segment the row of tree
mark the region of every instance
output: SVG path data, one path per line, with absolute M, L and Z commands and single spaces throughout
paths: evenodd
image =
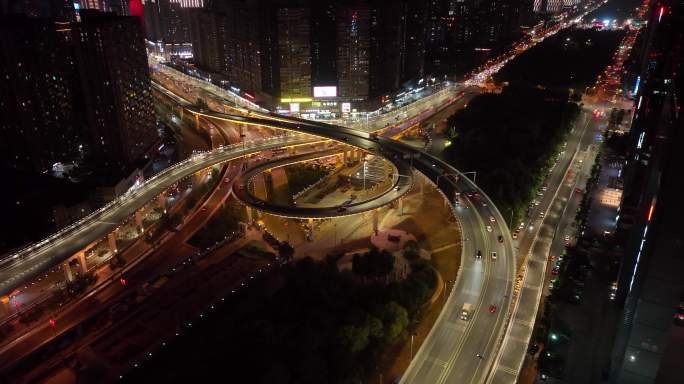
M 477 171 L 479 184 L 495 202 L 507 218 L 513 211 L 514 219 L 521 217 L 546 175 L 547 169 L 553 164 L 554 156 L 560 149 L 566 134 L 579 114 L 580 106 L 569 100 L 569 91 L 555 91 L 533 87 L 509 85 L 499 94 L 484 94 L 472 100 L 467 108 L 450 117 L 448 121 L 449 133 L 452 144 L 445 151 L 445 156 L 450 163 L 465 171 Z

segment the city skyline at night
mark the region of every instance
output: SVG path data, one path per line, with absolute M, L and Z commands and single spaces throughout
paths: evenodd
M 0 383 L 152 382 L 349 383 L 616 383 L 677 383 L 684 341 L 684 270 L 678 182 L 681 166 L 682 0 L 0 0 L 0 166 L 7 181 L 0 204 L 4 217 L 0 227 Z

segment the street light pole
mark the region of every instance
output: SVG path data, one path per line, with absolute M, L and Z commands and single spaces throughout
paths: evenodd
M 414 335 L 412 332 L 411 336 L 410 349 L 410 360 L 412 360 L 413 350 Z
M 476 180 L 477 172 L 475 171 L 472 171 L 468 172 L 461 172 L 465 175 L 469 174 L 473 174 L 473 178 L 472 180 L 474 184 L 476 184 Z
M 367 196 L 366 187 L 366 160 L 364 159 L 362 164 L 363 176 L 363 186 L 364 196 Z

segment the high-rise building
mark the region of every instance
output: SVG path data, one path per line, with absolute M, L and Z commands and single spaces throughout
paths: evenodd
M 50 168 L 54 163 L 72 160 L 79 155 L 79 146 L 83 143 L 80 127 L 76 117 L 75 104 L 77 81 L 75 75 L 74 60 L 64 39 L 68 26 L 49 19 L 35 19 L 15 15 L 0 19 L 0 117 L 0 154 L 2 164 L 9 168 L 42 172 Z
M 117 166 L 124 169 L 133 165 L 150 147 L 158 138 L 155 128 L 154 108 L 152 102 L 149 72 L 142 28 L 138 18 L 116 16 L 110 13 L 94 13 L 90 15 L 81 15 L 81 22 L 72 24 L 71 43 L 81 82 L 82 104 L 88 135 L 90 154 L 107 166 Z
M 75 5 L 73 0 L 0 0 L 0 15 L 7 14 L 23 14 L 29 17 L 49 18 L 53 18 L 58 21 L 71 21 L 75 20 Z
M 426 51 L 427 23 L 428 12 L 424 1 L 420 0 L 405 0 L 402 5 L 404 6 L 405 35 L 402 41 L 404 47 L 402 55 L 401 81 L 405 82 L 413 79 L 422 78 L 424 74 L 425 55 Z
M 631 143 L 624 172 L 624 189 L 616 235 L 622 244 L 623 252 L 617 286 L 617 304 L 623 304 L 623 311 L 613 349 L 610 378 L 611 383 L 681 383 L 680 369 L 684 344 L 684 249 L 680 221 L 684 206 L 681 196 L 681 169 L 684 159 L 681 149 L 684 144 L 683 124 L 678 102 L 684 95 L 681 79 L 684 36 L 680 27 L 684 21 L 681 2 L 665 1 L 654 4 L 647 29 L 642 38 L 640 69 L 634 87 L 636 102 L 630 135 Z
M 146 54 L 141 27 L 137 18 L 116 16 L 89 10 L 80 10 L 80 22 L 56 22 L 52 19 L 37 19 L 12 16 L 0 23 L 0 61 L 3 85 L 0 89 L 0 108 L 4 117 L 0 123 L 0 144 L 4 164 L 9 167 L 43 172 L 57 162 L 70 161 L 87 155 L 90 164 L 106 166 L 113 176 L 133 166 L 157 139 Z
M 280 92 L 281 98 L 305 98 L 312 96 L 311 69 L 311 45 L 310 22 L 310 7 L 282 7 L 277 9 L 278 45 L 279 54 Z
M 314 86 L 337 85 L 336 52 L 336 19 L 335 2 L 331 0 L 314 1 L 311 7 L 311 52 L 312 82 Z
M 279 86 L 278 80 L 279 76 L 272 63 L 277 60 L 277 32 L 276 17 L 272 7 L 266 7 L 260 0 L 235 0 L 226 2 L 208 3 L 207 9 L 192 9 L 190 13 L 190 34 L 194 59 L 200 68 L 218 74 L 221 80 L 228 81 L 232 86 L 252 92 L 267 92 L 274 93 Z
M 339 5 L 336 12 L 337 32 L 337 73 L 340 97 L 355 101 L 363 101 L 368 99 L 370 90 L 369 86 L 370 60 L 370 9 L 366 6 L 353 6 Z
M 404 12 L 405 8 L 393 3 L 384 2 L 371 9 L 370 36 L 370 62 L 369 67 L 370 97 L 377 97 L 399 89 L 401 82 L 402 64 L 406 50 L 403 41 L 405 34 Z
M 226 37 L 226 17 L 222 14 L 208 10 L 198 9 L 191 12 L 190 32 L 194 60 L 200 68 L 215 72 L 224 72 L 226 69 L 225 49 L 227 45 L 225 41 Z

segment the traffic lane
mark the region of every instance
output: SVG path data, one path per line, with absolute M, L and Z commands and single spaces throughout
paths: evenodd
M 457 353 L 473 321 L 472 317 L 469 321 L 460 320 L 460 312 L 466 302 L 476 305 L 480 295 L 482 286 L 485 280 L 484 269 L 486 264 L 477 260 L 475 255 L 478 250 L 486 252 L 486 245 L 478 224 L 474 207 L 460 209 L 458 213 L 464 238 L 461 265 L 461 270 L 449 296 L 445 307 L 424 343 L 419 350 L 406 373 L 402 379 L 402 383 L 436 383 L 444 373 L 451 356 Z
M 571 161 L 576 150 L 581 147 L 581 138 L 587 135 L 585 133 L 587 126 L 592 121 L 588 120 L 588 114 L 583 109 L 582 129 L 577 129 L 577 125 L 575 124 L 567 140 L 567 145 L 556 166 L 546 182 L 548 188 L 545 194 L 540 200 L 540 205 L 531 211 L 531 222 L 538 226 L 539 212 L 545 212 L 553 200 L 555 194 L 550 191 L 557 189 L 564 179 L 568 169 L 572 166 Z M 536 231 L 528 231 L 522 232 L 523 236 L 519 236 L 518 245 L 520 255 L 524 255 L 529 252 L 533 242 Z M 527 223 L 524 228 L 527 229 Z
M 491 249 L 502 253 L 506 248 L 506 244 L 496 241 L 496 229 L 492 233 L 484 232 L 481 219 L 475 217 L 492 213 L 487 210 L 479 212 L 477 207 L 458 208 L 465 236 L 471 236 L 473 241 L 465 241 L 464 249 L 463 271 L 459 278 L 465 277 L 463 287 L 458 280 L 453 292 L 466 290 L 470 280 L 471 290 L 469 299 L 456 301 L 456 305 L 449 302 L 444 316 L 440 316 L 431 333 L 409 370 L 405 382 L 433 383 L 438 382 L 459 382 L 467 376 L 472 378 L 486 374 L 487 355 L 492 353 L 496 345 L 498 333 L 482 331 L 486 329 L 496 329 L 505 319 L 505 311 L 499 311 L 499 306 L 495 314 L 489 313 L 489 305 L 497 302 L 503 305 L 509 300 L 512 283 L 510 279 L 510 271 L 503 255 L 500 264 L 491 260 Z M 470 302 L 476 305 L 472 318 L 467 322 L 460 320 L 460 312 L 464 302 Z M 477 248 L 483 251 L 483 259 L 474 259 Z M 483 353 L 485 362 L 475 356 Z M 477 323 L 477 330 L 475 334 L 470 331 Z M 454 338 L 458 340 L 456 346 L 452 346 Z M 486 290 L 482 287 L 486 281 Z M 474 213 L 469 216 L 464 212 Z M 489 243 L 494 248 L 487 248 Z M 476 228 L 481 230 L 466 230 Z
M 486 284 L 482 294 L 482 305 L 477 325 L 479 329 L 491 329 L 495 332 L 478 332 L 478 337 L 472 337 L 467 340 L 464 347 L 451 372 L 444 382 L 448 383 L 457 382 L 481 382 L 489 371 L 489 367 L 492 363 L 499 339 L 501 335 L 498 331 L 506 320 L 506 313 L 510 304 L 513 285 L 511 274 L 513 261 L 512 257 L 505 254 L 507 246 L 504 242 L 499 242 L 498 237 L 505 229 L 505 224 L 498 221 L 492 223 L 489 218 L 492 213 L 488 207 L 481 207 L 480 216 L 489 221 L 492 228 L 492 232 L 483 233 L 484 239 L 490 246 L 489 253 L 486 257 L 490 269 Z M 493 260 L 491 256 L 492 251 L 497 252 L 497 259 Z M 491 314 L 490 309 L 492 305 L 496 306 L 495 312 Z M 481 354 L 482 358 L 476 357 Z

